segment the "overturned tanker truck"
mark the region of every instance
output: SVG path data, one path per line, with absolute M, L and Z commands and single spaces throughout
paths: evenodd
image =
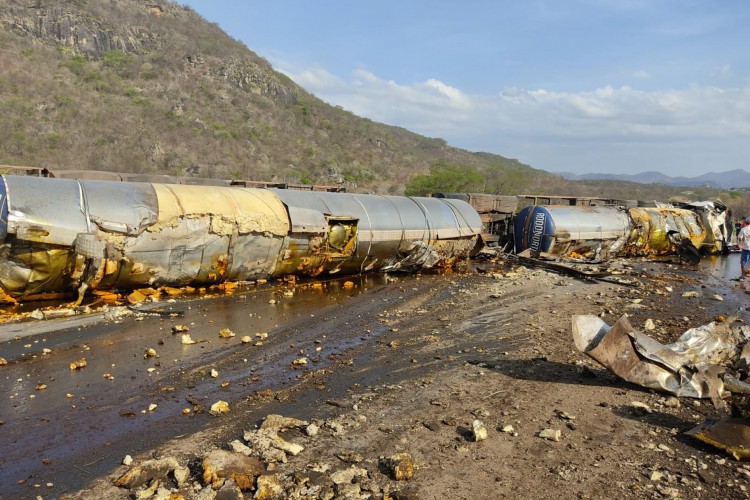
M 313 276 L 325 274 L 402 270 L 407 271 L 452 264 L 453 260 L 467 258 L 481 247 L 482 220 L 470 205 L 460 200 L 232 187 L 68 179 L 6 175 L 0 176 L 0 288 L 7 302 L 57 292 L 77 294 L 79 301 L 88 289 L 130 289 L 152 286 L 210 285 L 228 281 L 267 279 L 290 274 Z
M 659 256 L 678 253 L 689 261 L 695 261 L 699 253 L 718 254 L 726 251 L 729 234 L 726 219 L 727 207 L 718 202 L 705 202 L 692 209 L 671 207 L 575 206 L 534 205 L 523 208 L 514 219 L 514 238 L 515 252 L 520 253 L 528 250 L 533 254 L 549 254 L 554 256 L 592 260 L 602 260 L 617 256 Z

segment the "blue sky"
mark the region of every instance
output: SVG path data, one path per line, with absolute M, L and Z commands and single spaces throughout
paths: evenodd
M 741 168 L 750 171 L 750 2 L 743 0 L 461 0 L 381 0 L 374 2 L 311 0 L 181 0 L 213 22 L 317 97 L 375 121 L 400 126 L 426 136 L 442 138 L 455 147 L 500 154 L 548 171 L 634 173 L 656 169 L 673 176 L 692 176 Z

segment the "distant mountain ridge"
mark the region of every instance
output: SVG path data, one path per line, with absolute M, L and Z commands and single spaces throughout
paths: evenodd
M 742 169 L 736 169 L 729 171 L 716 173 L 711 172 L 695 177 L 672 177 L 653 171 L 634 174 L 613 174 L 599 173 L 577 174 L 566 172 L 557 173 L 562 177 L 569 180 L 612 180 L 625 181 L 646 184 L 662 184 L 671 186 L 700 187 L 708 186 L 725 189 L 750 187 L 750 173 Z

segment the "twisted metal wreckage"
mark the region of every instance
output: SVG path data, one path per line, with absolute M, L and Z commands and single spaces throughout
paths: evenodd
M 411 271 L 445 265 L 476 255 L 486 240 L 487 221 L 507 232 L 505 238 L 515 238 L 515 251 L 531 250 L 559 256 L 602 260 L 610 256 L 657 255 L 675 253 L 675 234 L 707 253 L 716 253 L 726 246 L 726 206 L 709 202 L 689 209 L 598 206 L 528 206 L 515 215 L 515 204 L 493 204 L 475 207 L 454 194 L 426 198 L 238 187 L 0 175 L 0 301 L 12 302 L 57 293 L 78 294 L 79 302 L 88 290 L 127 289 L 156 286 L 204 286 L 230 281 L 266 279 L 287 275 L 355 274 L 372 271 Z M 498 224 L 497 216 L 487 217 L 485 206 L 506 212 L 508 224 Z

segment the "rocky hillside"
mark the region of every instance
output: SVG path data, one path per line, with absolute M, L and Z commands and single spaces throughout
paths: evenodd
M 480 155 L 450 147 L 441 139 L 429 139 L 396 127 L 376 123 L 320 101 L 280 73 L 275 72 L 267 62 L 189 8 L 175 3 L 132 0 L 0 0 L 0 66 L 0 163 L 63 169 L 89 169 L 332 184 L 345 184 L 348 189 L 398 193 L 412 174 L 425 172 L 437 161 L 476 167 L 496 178 L 510 171 L 516 180 L 505 188 L 522 190 L 556 177 L 496 155 Z
M 722 198 L 750 213 L 748 195 L 701 189 L 686 194 L 678 188 L 606 181 L 573 182 L 495 154 L 474 153 L 449 146 L 443 139 L 424 137 L 401 128 L 373 122 L 321 101 L 273 69 L 269 63 L 185 6 L 170 1 L 120 0 L 0 0 L 0 164 L 66 169 L 80 169 L 300 183 L 339 184 L 351 191 L 400 194 L 415 175 L 428 173 L 435 165 L 451 165 L 480 178 L 471 189 L 504 194 L 539 193 L 637 199 L 668 199 L 677 194 L 694 199 Z

